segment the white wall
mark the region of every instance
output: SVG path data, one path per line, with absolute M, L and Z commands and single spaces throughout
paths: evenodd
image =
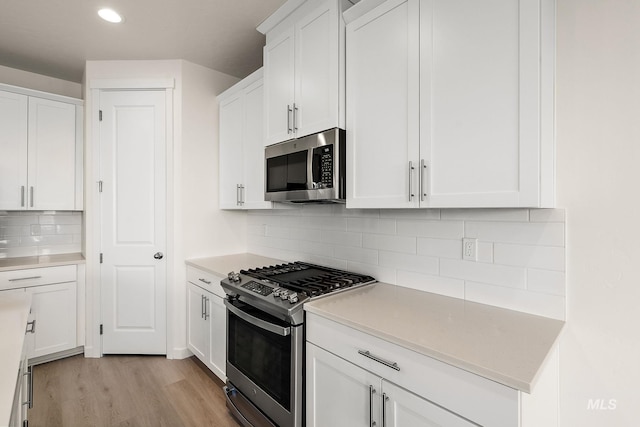
M 560 425 L 566 427 L 635 426 L 640 422 L 639 388 L 640 380 L 640 248 L 635 239 L 640 239 L 640 3 L 636 0 L 557 0 L 557 140 L 558 206 L 566 208 L 567 240 L 568 320 L 560 348 Z M 609 399 L 615 399 L 615 409 L 589 409 L 589 399 L 605 399 L 601 408 L 609 408 Z
M 217 152 L 217 106 L 214 96 L 236 82 L 236 78 L 180 60 L 153 61 L 87 61 L 84 79 L 86 86 L 86 155 L 87 167 L 85 171 L 86 193 L 85 199 L 87 232 L 87 301 L 93 302 L 88 304 L 86 354 L 98 357 L 96 329 L 99 323 L 99 297 L 97 293 L 97 250 L 95 243 L 96 214 L 94 207 L 97 177 L 94 167 L 94 143 L 92 133 L 94 103 L 90 90 L 91 82 L 100 79 L 141 79 L 172 78 L 175 82 L 173 112 L 173 149 L 168 158 L 168 178 L 171 183 L 168 192 L 168 265 L 168 322 L 170 326 L 168 334 L 168 356 L 173 357 L 184 357 L 189 355 L 186 345 L 185 258 L 236 252 L 244 250 L 245 219 L 235 216 L 227 218 L 226 214 L 216 212 L 213 195 L 217 188 L 217 162 L 214 163 Z M 226 242 L 236 237 L 238 232 L 240 245 L 231 248 Z M 204 210 L 196 213 L 191 211 L 200 208 Z
M 26 88 L 43 91 L 76 98 L 82 98 L 82 86 L 80 83 L 72 82 L 51 77 L 29 72 L 11 68 L 0 65 L 0 82 L 3 83 Z

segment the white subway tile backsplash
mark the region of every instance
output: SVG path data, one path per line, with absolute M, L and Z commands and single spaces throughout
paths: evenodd
M 395 219 L 385 219 L 373 217 L 371 218 L 348 218 L 347 225 L 347 231 L 356 232 L 362 232 L 382 234 L 396 234 L 396 223 Z
M 416 237 L 371 234 L 365 233 L 362 239 L 362 246 L 367 248 L 411 254 L 415 254 L 417 245 L 416 242 Z
M 441 213 L 441 218 L 444 220 L 469 220 L 492 221 L 529 221 L 529 211 L 525 209 L 443 209 Z
M 379 265 L 404 270 L 420 272 L 430 274 L 438 274 L 439 264 L 437 259 L 439 258 L 421 255 L 412 255 L 393 252 L 379 251 Z
M 83 217 L 81 212 L 56 212 L 52 211 L 40 212 L 31 211 L 25 212 L 14 212 L 2 211 L 0 215 L 0 257 L 7 258 L 76 252 L 80 252 L 82 243 L 82 223 Z
M 565 272 L 557 271 L 530 269 L 527 269 L 527 289 L 531 291 L 563 296 L 565 295 Z
M 494 246 L 494 262 L 498 264 L 544 269 L 548 270 L 565 271 L 564 247 L 560 247 L 519 245 L 496 243 Z
M 564 223 L 544 223 L 480 222 L 471 221 L 465 223 L 465 237 L 474 238 L 474 237 L 484 241 L 490 241 L 504 243 L 524 244 L 550 246 L 564 246 Z
M 348 261 L 346 270 L 352 271 L 356 273 L 365 274 L 375 278 L 378 281 L 387 283 L 392 284 L 396 284 L 396 269 L 384 267 L 380 266 L 362 263 L 352 261 Z
M 533 314 L 563 320 L 565 317 L 565 298 L 561 296 L 531 292 L 525 290 L 502 287 L 468 281 L 465 284 L 465 299 L 471 301 L 507 308 L 514 310 L 527 312 Z
M 379 281 L 551 317 L 563 318 L 565 287 L 565 212 L 558 209 L 363 209 L 349 210 L 344 205 L 324 206 L 306 205 L 302 208 L 279 211 L 251 211 L 248 216 L 248 249 L 252 252 L 289 261 L 300 260 L 371 275 Z M 478 261 L 474 262 L 462 259 L 462 237 L 478 238 Z
M 477 244 L 477 258 L 478 262 L 487 263 L 494 263 L 494 244 L 489 242 L 485 242 L 479 241 Z
M 430 220 L 426 221 L 408 220 L 397 220 L 397 235 L 405 235 L 434 238 L 449 239 L 462 239 L 464 230 L 464 221 L 442 221 Z
M 378 251 L 370 249 L 362 248 L 351 247 L 335 246 L 335 257 L 339 259 L 343 259 L 349 261 L 353 261 L 361 263 L 376 265 L 378 264 Z
M 565 222 L 565 209 L 530 209 L 530 222 Z
M 485 283 L 514 288 L 526 288 L 526 272 L 525 268 L 458 260 L 446 259 L 440 259 L 440 275 L 442 276 L 474 281 L 479 281 Z
M 430 292 L 452 297 L 464 299 L 464 289 L 465 283 L 463 280 L 447 278 L 440 276 L 424 274 L 411 271 L 397 270 L 397 283 L 398 285 L 426 292 Z
M 462 255 L 462 240 L 460 239 L 455 240 L 450 239 L 417 238 L 417 253 L 420 255 L 426 255 L 445 258 L 461 259 Z
M 386 209 L 380 211 L 380 217 L 383 218 L 403 219 L 426 220 L 437 220 L 441 218 L 441 213 L 440 209 Z
M 345 231 L 334 231 L 329 230 L 325 231 L 322 231 L 322 241 L 336 245 L 345 246 L 362 247 L 362 233 L 349 232 Z

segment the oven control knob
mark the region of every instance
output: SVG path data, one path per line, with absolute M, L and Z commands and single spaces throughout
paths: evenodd
M 287 290 L 282 290 L 280 293 L 280 298 L 283 300 L 287 300 L 289 294 Z
M 288 296 L 289 303 L 293 304 L 298 302 L 298 297 L 297 293 L 293 293 Z
M 232 282 L 240 282 L 241 280 L 239 273 L 236 273 L 233 271 L 228 274 L 228 279 Z
M 273 292 L 273 297 L 276 298 L 280 296 L 280 292 L 283 290 L 280 288 L 274 288 L 272 294 Z

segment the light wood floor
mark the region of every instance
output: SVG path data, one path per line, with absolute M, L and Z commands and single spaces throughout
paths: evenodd
M 29 427 L 135 426 L 166 427 L 192 426 L 235 427 L 239 425 L 226 410 L 221 381 L 217 378 L 211 378 L 193 359 L 169 360 L 162 356 L 108 356 L 98 359 L 87 359 L 80 355 L 34 367 L 34 407 L 29 412 Z

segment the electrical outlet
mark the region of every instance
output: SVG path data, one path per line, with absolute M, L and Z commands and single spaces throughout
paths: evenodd
M 463 238 L 463 259 L 471 261 L 477 261 L 477 238 Z

